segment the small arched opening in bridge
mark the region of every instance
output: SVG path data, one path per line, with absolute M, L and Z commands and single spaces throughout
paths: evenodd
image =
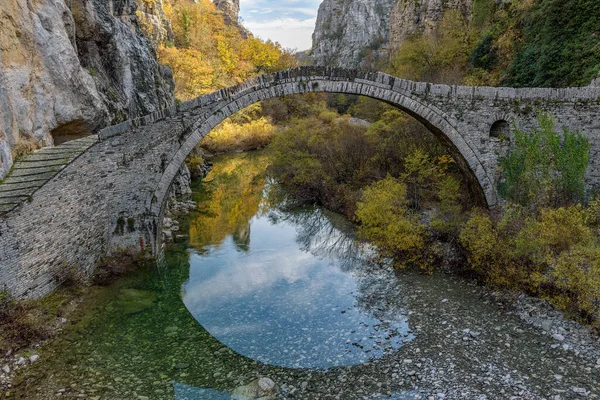
M 490 129 L 490 137 L 503 140 L 509 140 L 510 136 L 510 124 L 506 120 L 502 119 L 494 122 Z
M 148 213 L 159 221 L 163 213 L 164 205 L 172 183 L 185 159 L 208 133 L 227 118 L 252 104 L 275 97 L 316 92 L 357 95 L 367 97 L 385 102 L 412 116 L 430 130 L 448 149 L 469 182 L 470 189 L 488 206 L 496 206 L 497 198 L 493 180 L 486 170 L 477 150 L 461 132 L 458 121 L 428 100 L 429 87 L 414 82 L 402 80 L 386 74 L 352 71 L 335 68 L 313 67 L 303 67 L 253 79 L 236 87 L 222 90 L 184 104 L 182 108 L 197 115 L 197 121 L 185 131 L 180 140 L 181 145 L 168 164 L 152 197 L 147 199 L 146 208 Z

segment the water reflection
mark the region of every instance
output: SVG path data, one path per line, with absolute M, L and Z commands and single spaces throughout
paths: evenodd
M 262 202 L 246 225 L 238 218 L 233 233 L 220 240 L 190 240 L 195 244 L 190 256 L 190 276 L 183 288 L 183 301 L 196 320 L 217 339 L 238 353 L 267 364 L 297 368 L 322 368 L 359 364 L 397 349 L 413 337 L 409 330 L 406 318 L 399 310 L 385 306 L 385 299 L 381 297 L 396 280 L 391 270 L 368 262 L 373 255 L 372 250 L 354 239 L 341 219 L 316 207 L 307 208 L 294 212 L 270 209 Z M 229 209 L 216 210 L 212 202 L 213 215 L 200 214 L 193 222 L 194 227 L 202 229 L 204 219 L 220 215 L 241 215 Z M 249 179 L 254 185 L 241 189 L 248 198 L 256 199 L 256 191 L 263 197 L 264 180 L 259 186 L 256 179 Z

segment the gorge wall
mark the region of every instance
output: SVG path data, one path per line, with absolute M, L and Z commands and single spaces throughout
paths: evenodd
M 174 104 L 174 84 L 170 70 L 158 64 L 154 45 L 141 32 L 138 16 L 144 15 L 157 26 L 159 34 L 168 35 L 169 26 L 162 26 L 163 18 L 148 7 L 139 8 L 134 0 L 4 0 L 0 9 L 0 135 L 0 178 L 7 174 L 19 152 L 44 145 L 52 145 L 70 138 L 84 136 L 101 127 L 158 110 Z
M 324 0 L 319 8 L 315 30 L 313 36 L 313 46 L 311 54 L 314 65 L 337 66 L 349 68 L 364 67 L 369 58 L 379 58 L 386 50 L 386 44 L 389 39 L 389 17 L 396 0 Z
M 397 49 L 407 37 L 414 33 L 431 30 L 442 17 L 445 11 L 451 9 L 458 9 L 465 15 L 469 15 L 473 6 L 473 0 L 329 0 L 324 0 L 319 9 L 313 40 L 312 58 L 315 65 L 337 66 L 346 68 L 369 67 L 379 59 L 386 58 L 390 52 Z
M 391 51 L 397 50 L 406 38 L 413 34 L 420 32 L 430 32 L 441 19 L 447 10 L 458 10 L 464 15 L 468 17 L 471 15 L 473 8 L 473 0 L 398 0 L 393 8 L 389 20 L 389 46 Z

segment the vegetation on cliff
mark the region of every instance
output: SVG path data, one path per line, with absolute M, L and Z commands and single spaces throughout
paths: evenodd
M 210 0 L 200 0 L 196 2 L 185 0 L 169 0 L 163 3 L 164 11 L 171 24 L 174 35 L 173 41 L 165 40 L 159 45 L 159 61 L 172 67 L 176 84 L 176 98 L 185 101 L 224 87 L 232 86 L 260 74 L 285 69 L 296 64 L 292 54 L 277 43 L 261 40 L 252 36 L 245 38 L 235 24 L 228 24 L 222 14 Z
M 494 85 L 544 87 L 586 86 L 597 76 L 600 69 L 600 59 L 598 29 L 600 22 L 600 3 L 594 0 L 534 0 L 507 2 L 498 2 L 491 0 L 475 0 L 470 15 L 466 16 L 451 8 L 445 12 L 442 19 L 430 30 L 416 34 L 404 41 L 399 49 L 391 57 L 390 72 L 406 78 L 448 83 L 461 83 L 477 85 Z

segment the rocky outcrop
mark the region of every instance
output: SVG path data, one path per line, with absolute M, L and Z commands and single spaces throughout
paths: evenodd
M 369 68 L 378 60 L 386 57 L 398 49 L 406 38 L 416 33 L 431 31 L 447 10 L 456 9 L 466 16 L 471 16 L 474 0 L 324 0 L 319 9 L 315 31 L 313 35 L 312 63 L 316 65 Z
M 217 8 L 225 14 L 226 21 L 230 23 L 237 23 L 239 18 L 239 13 L 240 9 L 239 0 L 214 0 L 214 3 Z
M 473 6 L 473 0 L 398 0 L 392 10 L 389 22 L 390 32 L 389 39 L 391 51 L 398 49 L 407 37 L 418 32 L 428 32 L 432 30 L 447 10 L 456 9 L 466 16 L 471 14 Z
M 137 8 L 136 15 L 143 32 L 154 44 L 157 48 L 161 44 L 174 42 L 174 34 L 172 29 L 171 22 L 164 11 L 163 4 L 170 0 L 155 0 L 151 1 L 141 0 L 136 0 L 137 4 Z
M 21 146 L 49 145 L 85 135 L 103 126 L 148 113 L 172 104 L 174 100 L 172 76 L 168 68 L 159 66 L 152 43 L 144 37 L 138 23 L 135 0 L 3 0 L 0 10 L 0 178 L 7 173 L 13 163 L 15 154 Z
M 389 35 L 389 17 L 396 0 L 324 0 L 319 8 L 315 31 L 313 37 L 312 59 L 315 65 L 339 66 L 348 68 L 369 67 L 371 62 L 386 55 L 386 45 Z
M 234 25 L 239 31 L 243 38 L 247 38 L 251 36 L 251 33 L 244 27 L 240 24 L 239 20 L 240 4 L 239 0 L 213 0 L 216 8 L 222 12 L 226 23 L 230 25 Z

